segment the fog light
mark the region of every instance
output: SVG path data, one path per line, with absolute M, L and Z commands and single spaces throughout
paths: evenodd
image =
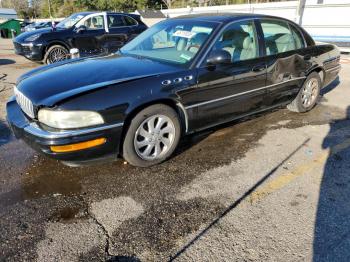
M 78 143 L 68 145 L 56 146 L 52 146 L 50 147 L 51 151 L 59 153 L 66 152 L 71 152 L 89 148 L 104 144 L 106 142 L 106 138 L 100 138 L 92 140 Z

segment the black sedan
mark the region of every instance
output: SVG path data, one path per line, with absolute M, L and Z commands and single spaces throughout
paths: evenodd
M 16 54 L 22 55 L 31 60 L 48 64 L 54 63 L 65 59 L 69 57 L 69 50 L 73 48 L 78 48 L 81 56 L 91 56 L 110 53 L 118 50 L 126 43 L 148 28 L 141 20 L 139 16 L 134 14 L 114 13 L 110 13 L 104 12 L 100 13 L 92 12 L 82 12 L 71 15 L 53 27 L 38 29 L 23 33 L 13 40 Z
M 30 71 L 19 79 L 15 88 L 15 96 L 11 98 L 7 105 L 8 120 L 16 136 L 23 139 L 40 152 L 69 164 L 77 164 L 96 159 L 121 156 L 132 165 L 145 167 L 160 163 L 171 156 L 178 144 L 181 136 L 276 107 L 285 106 L 296 112 L 307 112 L 315 106 L 321 89 L 336 78 L 340 69 L 340 53 L 334 45 L 316 45 L 312 38 L 299 26 L 288 20 L 268 16 L 248 14 L 226 14 L 206 15 L 202 14 L 166 20 L 150 28 L 122 48 L 118 53 L 102 57 L 69 60 Z

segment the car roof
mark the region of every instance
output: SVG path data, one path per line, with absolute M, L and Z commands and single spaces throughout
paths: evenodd
M 212 22 L 229 22 L 237 20 L 245 19 L 264 18 L 274 18 L 282 20 L 286 20 L 286 19 L 279 17 L 272 16 L 260 14 L 242 13 L 226 13 L 222 12 L 224 13 L 208 13 L 194 14 L 179 16 L 171 19 L 193 19 Z
M 79 12 L 75 14 L 80 14 L 85 16 L 91 14 L 105 12 L 103 11 L 88 11 L 84 12 Z M 111 15 L 115 14 L 124 15 L 131 15 L 127 13 L 115 12 L 106 12 L 107 14 L 111 14 Z M 135 14 L 130 14 L 133 15 Z

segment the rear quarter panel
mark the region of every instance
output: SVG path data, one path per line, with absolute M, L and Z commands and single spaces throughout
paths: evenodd
M 322 44 L 318 43 L 317 48 L 321 54 L 320 57 L 320 63 L 322 63 L 322 66 L 324 70 L 324 81 L 323 86 L 325 86 L 332 82 L 338 75 L 341 67 L 340 64 L 340 52 L 338 48 L 334 45 L 330 44 Z

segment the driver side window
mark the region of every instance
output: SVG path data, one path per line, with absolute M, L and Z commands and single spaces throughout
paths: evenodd
M 103 29 L 104 27 L 104 19 L 103 15 L 98 15 L 88 18 L 84 23 L 84 24 L 87 28 L 89 30 Z
M 237 62 L 257 58 L 258 56 L 258 45 L 254 21 L 243 21 L 234 23 L 225 29 L 214 46 L 214 50 L 223 50 L 229 53 L 231 57 L 231 62 Z

